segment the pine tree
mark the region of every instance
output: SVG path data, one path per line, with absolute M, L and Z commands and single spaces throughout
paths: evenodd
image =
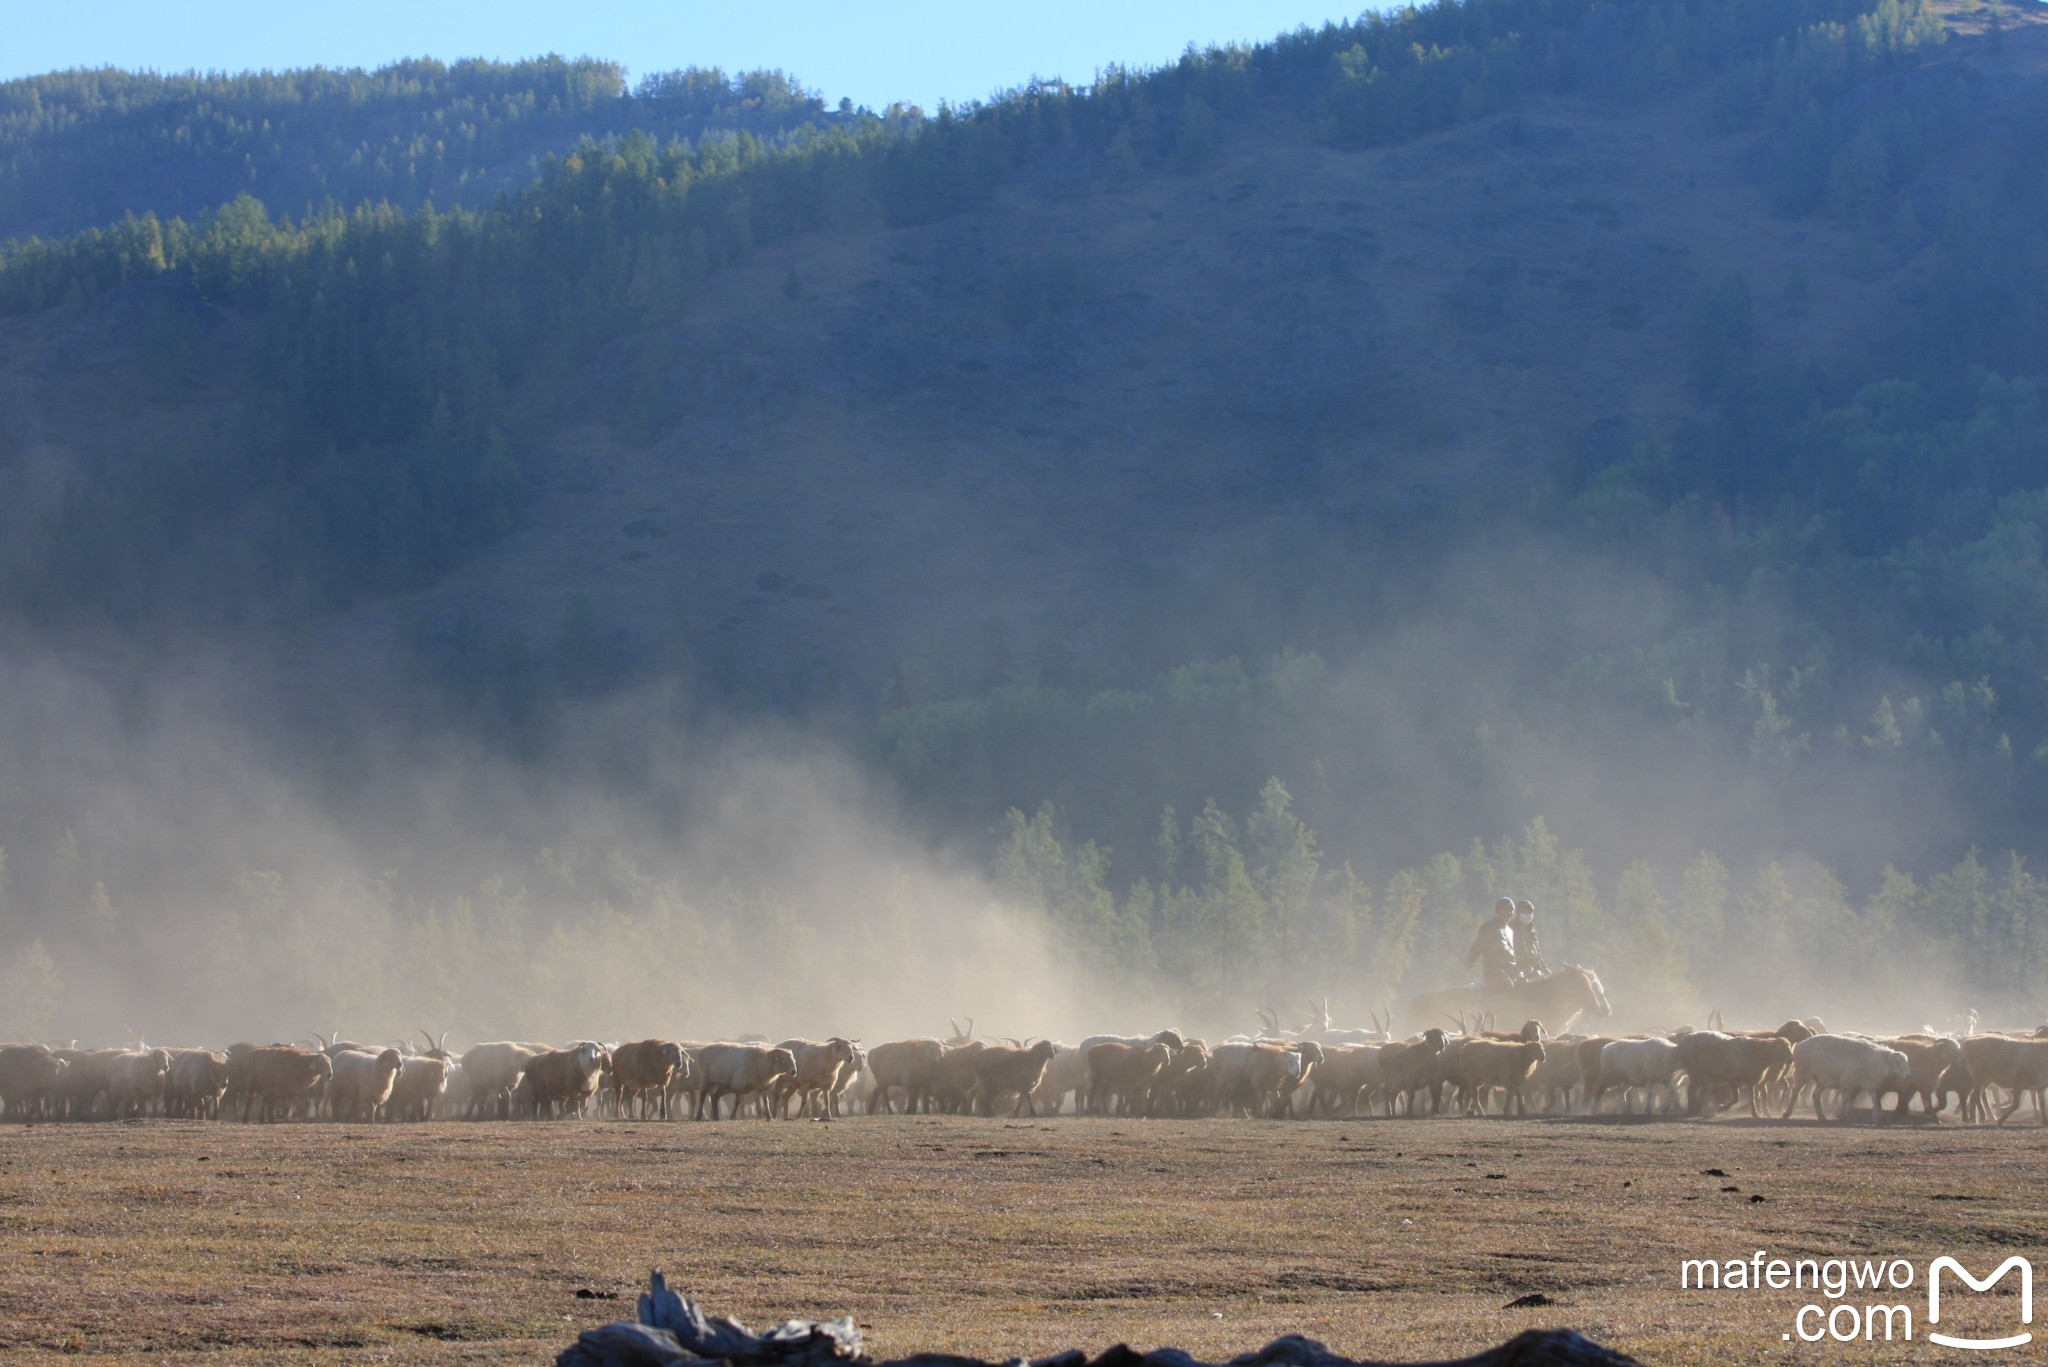
M 65 984 L 42 940 L 37 938 L 18 948 L 9 956 L 4 970 L 0 970 L 0 1035 L 17 1040 L 31 1040 L 49 1037 L 63 998 Z

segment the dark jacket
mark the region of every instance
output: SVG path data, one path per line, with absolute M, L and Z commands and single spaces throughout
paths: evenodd
M 1478 930 L 1463 963 L 1468 969 L 1479 963 L 1489 978 L 1510 976 L 1517 961 L 1517 949 L 1513 933 L 1512 923 L 1505 923 L 1489 918 Z

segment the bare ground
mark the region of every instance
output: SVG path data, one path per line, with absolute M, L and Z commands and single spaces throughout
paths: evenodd
M 1973 1265 L 2041 1242 L 2048 1220 L 2032 1196 L 2044 1140 L 2037 1129 L 1849 1128 L 1813 1124 L 1441 1121 L 1266 1123 L 888 1118 L 825 1123 L 253 1126 L 172 1123 L 12 1128 L 0 1134 L 0 1357 L 77 1353 L 236 1362 L 544 1360 L 588 1324 L 631 1315 L 634 1292 L 654 1266 L 713 1308 L 753 1322 L 855 1313 L 879 1354 L 945 1348 L 995 1357 L 1128 1342 L 1224 1357 L 1297 1331 L 1356 1355 L 1417 1358 L 1469 1352 L 1536 1324 L 1565 1324 L 1654 1362 L 1784 1361 L 1793 1311 L 1814 1294 L 1679 1291 L 1679 1259 L 1738 1255 L 1960 1257 Z M 1919 1343 L 1823 1350 L 1831 1361 L 1925 1359 Z M 1554 1306 L 1504 1309 L 1534 1291 Z M 1904 1302 L 1925 1310 L 1918 1290 L 1883 1297 Z

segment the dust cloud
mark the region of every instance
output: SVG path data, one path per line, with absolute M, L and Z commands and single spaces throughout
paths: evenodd
M 1616 1006 L 1611 1028 L 1670 1028 L 1722 1007 L 1731 1025 L 1816 1015 L 1848 1029 L 1953 1028 L 1968 1007 L 2024 1016 L 2021 994 L 1988 989 L 1897 893 L 1888 863 L 1910 869 L 1953 847 L 1960 819 L 1906 759 L 1875 784 L 1860 760 L 1786 776 L 1764 752 L 1723 744 L 1730 714 L 1752 705 L 1729 642 L 1689 640 L 1683 586 L 1630 576 L 1554 541 L 1474 539 L 1389 583 L 1371 582 L 1393 551 L 1351 556 L 1352 580 L 1330 569 L 1338 553 L 1301 535 L 1290 552 L 1244 543 L 1180 577 L 1158 600 L 1255 662 L 1302 638 L 1332 642 L 1311 709 L 1264 720 L 1197 788 L 1160 794 L 1191 814 L 1210 796 L 1244 812 L 1267 777 L 1285 777 L 1332 870 L 1348 861 L 1367 885 L 1379 941 L 1293 976 L 1205 988 L 1089 958 L 1047 907 L 1006 903 L 990 873 L 990 810 L 910 810 L 858 746 L 799 720 L 738 718 L 662 679 L 572 706 L 549 756 L 509 757 L 405 707 L 398 689 L 351 697 L 296 689 L 303 677 L 220 649 L 172 661 L 17 647 L 0 655 L 0 843 L 7 853 L 0 913 L 0 1036 L 220 1044 L 334 1032 L 369 1042 L 448 1030 L 450 1040 L 940 1034 L 972 1018 L 979 1037 L 1060 1037 L 1176 1025 L 1215 1037 L 1256 1028 L 1254 1009 L 1275 1006 L 1295 1026 L 1305 998 L 1329 997 L 1340 1027 L 1467 977 L 1461 953 L 1496 895 L 1534 897 L 1549 959 L 1595 966 Z M 1105 836 L 1120 858 L 1109 891 L 1124 900 L 1160 814 L 1153 798 L 1116 790 L 1090 794 L 1074 837 Z M 1783 648 L 1791 615 L 1755 608 L 1749 636 Z M 1004 800 L 1028 811 L 1053 794 L 1019 791 Z
M 316 1031 L 372 1042 L 447 1030 L 451 1041 L 590 1038 L 944 1034 L 951 1017 L 980 1036 L 1043 1035 L 1146 1012 L 1127 992 L 1111 1006 L 1107 975 L 1071 958 L 1035 913 L 1001 904 L 969 853 L 922 840 L 841 749 L 769 723 L 688 731 L 661 721 L 657 696 L 617 698 L 582 720 L 593 748 L 636 743 L 647 786 L 625 798 L 593 782 L 444 746 L 413 754 L 387 736 L 382 754 L 349 756 L 349 781 L 323 788 L 319 768 L 280 766 L 263 731 L 223 704 L 239 687 L 211 669 L 162 673 L 150 689 L 124 693 L 47 657 L 0 668 L 8 775 L 3 1028 L 11 1036 L 184 1043 L 307 1038 Z

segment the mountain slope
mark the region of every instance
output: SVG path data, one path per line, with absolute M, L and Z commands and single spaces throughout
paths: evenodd
M 2039 262 L 2029 237 L 2043 137 L 2043 27 L 2033 9 L 1690 0 L 1640 6 L 1472 0 L 1073 91 L 1032 89 L 961 115 L 861 117 L 774 149 L 741 140 L 686 152 L 632 137 L 549 164 L 533 187 L 482 215 L 333 214 L 283 227 L 245 200 L 195 222 L 87 236 L 15 254 L 0 275 L 9 609 L 41 638 L 81 641 L 110 624 L 126 652 L 224 640 L 286 660 L 294 700 L 382 725 L 461 726 L 523 753 L 546 753 L 564 704 L 658 682 L 709 704 L 795 715 L 861 736 L 890 708 L 879 749 L 932 809 L 971 827 L 1051 794 L 1112 820 L 1128 853 L 1160 804 L 1251 792 L 1278 768 L 1347 849 L 1375 822 L 1501 829 L 1527 818 L 1571 761 L 1574 804 L 1651 811 L 1615 774 L 1695 762 L 1735 775 L 1719 808 L 1747 842 L 1776 838 L 1755 789 L 1825 806 L 1903 748 L 1956 807 L 1926 838 L 2024 841 L 2048 732 L 2038 559 L 2005 550 L 2039 534 Z M 1289 649 L 1315 651 L 1387 710 L 1371 722 L 1329 700 L 1286 766 L 1214 729 L 1117 764 L 1089 755 L 1074 709 L 1142 708 L 1173 694 L 1176 665 L 1239 657 L 1256 675 Z M 1389 772 L 1437 785 L 1399 811 L 1375 804 Z M 1023 763 L 1028 748 L 1070 757 L 1060 773 Z
M 747 689 L 775 691 L 821 656 L 869 700 L 898 661 L 1003 618 L 1022 654 L 1064 629 L 1092 656 L 1146 577 L 1198 569 L 1231 539 L 1273 521 L 1316 537 L 1326 528 L 1398 529 L 1434 509 L 1506 507 L 1592 452 L 1626 451 L 1705 415 L 1688 379 L 1687 312 L 1703 286 L 1745 268 L 1762 284 L 1804 272 L 1809 298 L 1758 320 L 1764 365 L 1842 364 L 1882 333 L 1907 266 L 1848 278 L 1841 232 L 1788 229 L 1741 177 L 1738 145 L 1708 135 L 1697 99 L 1621 120 L 1551 102 L 1388 151 L 1338 152 L 1270 127 L 1229 142 L 1210 170 L 1104 193 L 1057 182 L 1010 191 L 984 210 L 928 227 L 777 246 L 718 278 L 685 320 L 614 341 L 586 376 L 595 399 L 540 457 L 532 523 L 415 600 L 429 612 L 469 605 L 495 621 L 555 621 L 574 591 L 642 643 L 678 627 L 692 641 L 746 640 Z M 834 598 L 797 599 L 756 586 L 763 574 L 823 585 Z

